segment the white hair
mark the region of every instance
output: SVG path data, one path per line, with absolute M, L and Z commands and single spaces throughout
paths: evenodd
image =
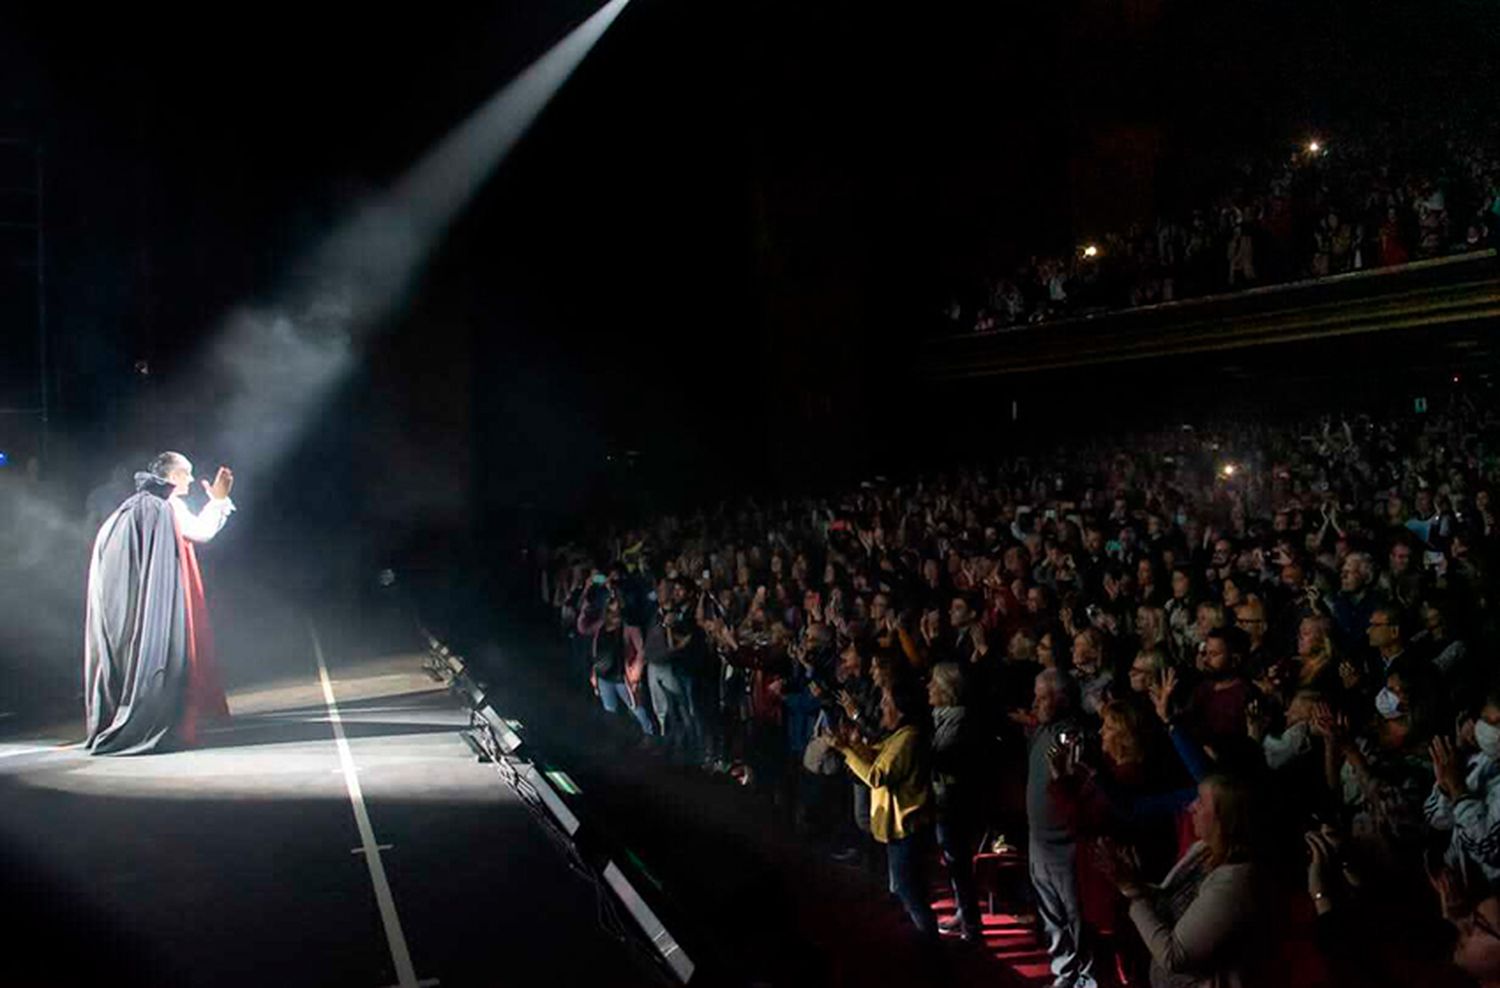
M 159 454 L 149 464 L 148 470 L 154 476 L 162 480 L 167 480 L 172 472 L 179 469 L 185 470 L 191 473 L 192 465 L 186 456 L 177 452 L 167 451 Z

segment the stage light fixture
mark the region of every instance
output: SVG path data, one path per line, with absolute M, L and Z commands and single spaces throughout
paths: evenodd
M 682 984 L 688 984 L 696 968 L 695 964 L 642 897 L 631 884 L 622 870 L 614 861 L 609 861 L 602 871 L 603 878 L 661 956 L 665 963 Z
M 511 722 L 499 716 L 488 703 L 484 703 L 481 708 L 477 708 L 501 752 L 507 755 L 514 755 L 523 746 L 523 740 L 513 728 Z
M 575 836 L 581 827 L 581 822 L 552 785 L 534 763 L 526 762 L 517 769 L 517 774 L 534 789 L 558 825 L 562 827 L 569 837 Z

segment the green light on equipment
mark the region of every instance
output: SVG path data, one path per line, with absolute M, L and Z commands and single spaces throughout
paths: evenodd
M 565 793 L 572 796 L 581 795 L 581 790 L 566 773 L 560 770 L 546 770 L 544 774 L 548 780 Z

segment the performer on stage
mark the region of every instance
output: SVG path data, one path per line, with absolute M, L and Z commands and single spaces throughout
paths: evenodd
M 201 722 L 229 717 L 228 705 L 214 665 L 206 605 L 193 543 L 211 541 L 235 509 L 229 496 L 234 480 L 231 470 L 220 466 L 213 482 L 201 482 L 210 500 L 196 516 L 183 500 L 193 482 L 193 465 L 181 453 L 164 452 L 153 460 L 147 472 L 135 474 L 136 491 L 104 521 L 95 541 L 89 574 L 85 645 L 85 683 L 86 747 L 92 754 L 137 754 L 162 750 L 174 743 L 194 745 Z

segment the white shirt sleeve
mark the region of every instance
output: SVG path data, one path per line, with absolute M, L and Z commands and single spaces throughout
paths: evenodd
M 190 510 L 182 497 L 173 497 L 168 500 L 172 506 L 178 530 L 184 538 L 197 543 L 204 543 L 213 539 L 223 527 L 235 507 L 230 498 L 210 499 L 196 515 Z

